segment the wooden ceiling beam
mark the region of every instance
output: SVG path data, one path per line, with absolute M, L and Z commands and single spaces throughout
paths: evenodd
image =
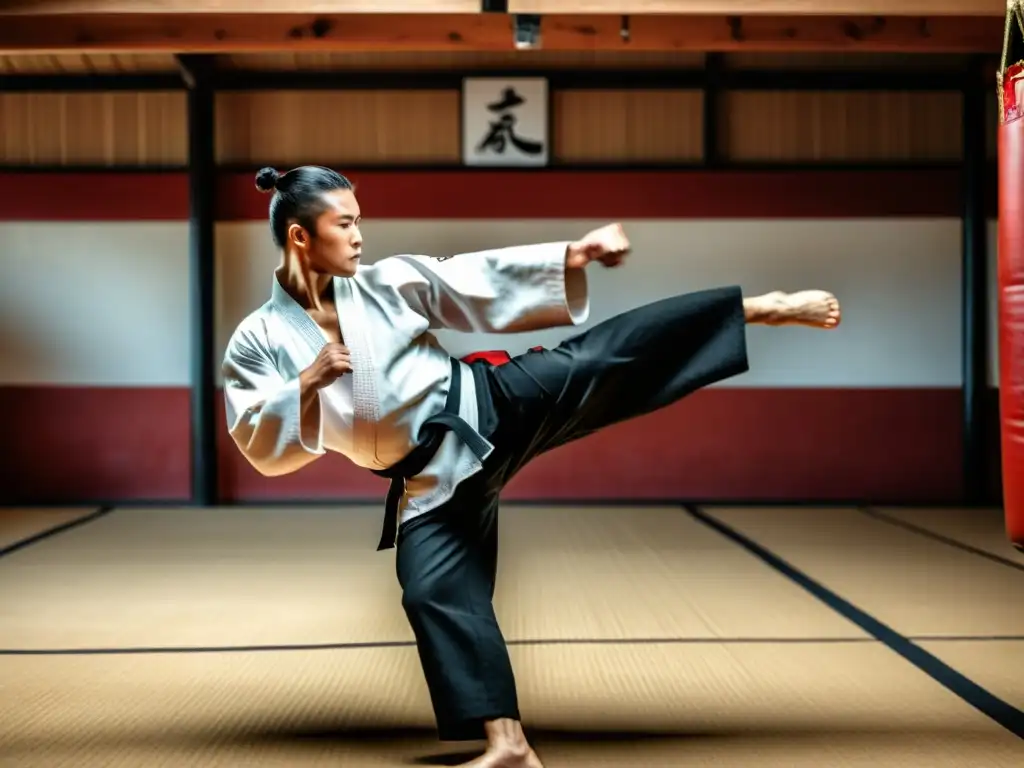
M 507 0 L 510 13 L 579 14 L 611 13 L 622 14 L 683 13 L 689 15 L 764 15 L 945 16 L 1004 16 L 1007 0 Z M 308 0 L 4 0 L 0 14 L 38 15 L 55 14 L 224 14 L 233 13 L 256 14 L 420 13 L 474 13 L 480 10 L 480 0 Z
M 478 13 L 401 15 L 381 14 L 231 14 L 135 14 L 67 16 L 0 16 L 0 53 L 59 52 L 121 52 L 242 53 L 251 52 L 512 50 L 514 46 L 510 16 Z M 629 17 L 625 35 L 619 15 L 544 15 L 539 46 L 547 50 L 698 51 L 829 51 L 964 53 L 998 53 L 1001 49 L 1004 19 L 995 17 L 938 17 L 925 19 L 908 17 L 755 16 L 751 17 L 642 15 Z
M 912 16 L 922 17 L 945 16 L 1005 16 L 1007 0 L 508 0 L 509 13 L 554 14 L 594 13 L 637 14 L 685 13 L 689 15 L 789 16 L 793 15 Z

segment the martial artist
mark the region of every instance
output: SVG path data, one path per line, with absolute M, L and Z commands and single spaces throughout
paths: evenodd
M 839 304 L 831 293 L 815 290 L 745 298 L 737 285 L 676 296 L 627 311 L 549 349 L 524 353 L 501 365 L 453 360 L 430 333 L 437 328 L 504 334 L 583 324 L 590 311 L 584 267 L 595 261 L 611 268 L 620 264 L 631 248 L 621 225 L 611 224 L 571 241 L 501 248 L 451 256 L 398 255 L 362 265 L 361 211 L 351 183 L 333 170 L 306 165 L 282 174 L 267 168 L 257 174 L 257 188 L 272 193 L 269 229 L 283 257 L 271 280 L 270 299 L 244 319 L 228 341 L 223 366 L 227 422 L 235 444 L 257 471 L 269 477 L 297 471 L 331 450 L 391 481 L 378 550 L 396 546 L 397 573 L 442 740 L 487 740 L 487 751 L 470 765 L 482 768 L 537 768 L 542 765 L 523 734 L 512 667 L 492 605 L 496 566 L 499 495 L 504 485 L 534 457 L 605 427 L 668 406 L 696 390 L 748 370 L 745 324 L 799 324 L 828 330 L 840 322 Z

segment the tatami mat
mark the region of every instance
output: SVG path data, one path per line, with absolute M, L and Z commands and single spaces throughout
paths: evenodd
M 101 519 L 4 559 L 0 573 L 0 600 L 5 605 L 6 619 L 0 626 L 0 647 L 30 647 L 164 646 L 280 643 L 285 644 L 412 640 L 412 635 L 402 613 L 392 554 L 375 552 L 381 513 L 367 509 L 119 509 Z
M 123 509 L 6 555 L 0 565 L 0 765 L 53 767 L 364 766 L 437 765 L 467 758 L 467 745 L 438 744 L 415 648 L 401 608 L 392 552 L 375 552 L 381 510 L 368 508 Z M 677 508 L 541 508 L 509 506 L 502 514 L 498 609 L 511 645 L 524 717 L 547 768 L 718 766 L 962 768 L 1024 765 L 1024 742 L 729 539 Z M 944 636 L 1023 634 L 1018 610 L 1022 572 L 849 510 L 706 509 L 842 596 L 906 634 Z M 964 640 L 917 643 L 1013 706 L 1024 707 L 1023 642 Z M 17 654 L 11 650 L 65 648 L 134 648 L 135 652 Z M 391 642 L 392 647 L 307 647 L 316 644 Z M 208 646 L 258 646 L 296 643 L 292 649 L 216 649 Z M 137 647 L 199 646 L 203 650 L 154 652 Z
M 6 617 L 0 628 L 0 647 L 36 648 L 47 647 L 155 646 L 411 642 L 413 637 L 402 609 L 392 553 L 375 551 L 381 510 L 372 507 L 349 509 L 173 509 L 123 510 L 5 559 L 0 575 L 0 597 Z M 494 600 L 508 640 L 587 638 L 864 638 L 866 634 L 721 537 L 676 508 L 510 508 L 502 512 L 499 586 Z
M 525 720 L 548 768 L 575 766 L 808 766 L 1020 766 L 1024 745 L 880 645 L 865 643 L 827 646 L 679 645 L 513 647 Z M 428 703 L 413 649 L 389 648 L 332 651 L 0 658 L 0 678 L 14 695 L 0 699 L 0 755 L 12 764 L 36 766 L 204 766 L 411 765 L 442 752 L 464 751 L 467 745 L 439 745 L 433 737 Z
M 540 508 L 511 506 L 502 512 L 500 570 L 496 602 L 501 620 L 511 638 L 865 638 L 863 631 L 814 601 L 791 583 L 676 507 L 660 508 Z M 759 609 L 765 603 L 774 606 L 770 612 Z
M 1000 640 L 980 642 L 920 641 L 919 645 L 1012 706 L 1024 711 L 1024 639 L 1012 641 Z M 1009 611 L 1021 608 L 1008 606 Z
M 844 598 L 905 635 L 924 636 L 961 636 L 1024 635 L 1024 611 L 1016 610 L 1024 583 L 1024 573 L 872 518 L 856 510 L 803 508 L 789 509 L 716 508 L 708 506 L 704 511 L 770 550 Z
M 0 550 L 2 550 L 58 527 L 89 516 L 96 512 L 96 507 L 78 508 L 0 508 Z
M 998 509 L 928 508 L 894 508 L 881 507 L 873 509 L 878 515 L 925 531 L 1019 564 L 1024 568 L 1024 554 L 1013 547 L 1007 536 L 1003 511 Z

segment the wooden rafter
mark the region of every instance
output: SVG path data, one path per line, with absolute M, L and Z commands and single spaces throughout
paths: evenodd
M 508 0 L 509 11 L 515 13 L 550 13 L 569 14 L 614 13 L 619 14 L 684 13 L 690 15 L 873 15 L 896 16 L 1004 16 L 1007 0 Z M 307 14 L 368 13 L 473 13 L 480 10 L 480 0 L 321 0 L 5 0 L 0 6 L 0 13 L 37 15 L 48 14 L 223 14 L 227 13 L 266 14 L 296 13 Z
M 788 16 L 793 15 L 915 16 L 920 17 L 947 16 L 1005 16 L 1006 0 L 507 0 L 510 13 L 559 14 L 588 13 L 644 14 L 671 13 L 754 16 L 759 15 Z
M 121 51 L 160 51 L 217 53 L 403 50 L 437 51 L 506 50 L 514 48 L 510 17 L 504 14 L 345 14 L 323 15 L 299 14 L 159 14 L 12 16 L 0 17 L 0 52 Z M 619 15 L 544 15 L 540 45 L 546 50 L 701 51 L 829 51 L 965 53 L 996 53 L 1002 47 L 1003 18 L 983 16 L 918 18 L 911 17 L 763 16 L 748 17 L 645 15 L 630 17 L 626 36 Z

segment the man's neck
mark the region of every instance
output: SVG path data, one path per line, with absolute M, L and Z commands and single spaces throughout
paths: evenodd
M 275 273 L 282 288 L 304 309 L 322 311 L 322 303 L 332 298 L 330 290 L 333 284 L 332 275 L 305 270 L 301 267 L 298 261 L 286 258 L 278 268 Z

